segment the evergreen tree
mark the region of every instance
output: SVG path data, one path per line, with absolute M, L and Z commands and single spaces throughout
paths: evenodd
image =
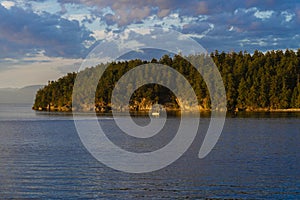
M 283 50 L 271 51 L 264 53 L 256 51 L 252 55 L 246 52 L 235 53 L 235 52 L 228 53 L 216 51 L 210 55 L 222 76 L 227 96 L 227 104 L 228 110 L 249 110 L 262 109 L 300 108 L 300 49 L 296 52 L 291 50 L 281 51 Z M 176 55 L 172 57 L 168 55 L 164 55 L 159 61 L 153 58 L 150 62 L 137 59 L 128 61 L 121 61 L 109 63 L 101 78 L 97 83 L 93 83 L 92 80 L 97 80 L 99 70 L 107 65 L 101 64 L 94 67 L 88 68 L 80 72 L 82 79 L 78 85 L 79 94 L 75 98 L 83 102 L 88 102 L 95 105 L 96 111 L 107 110 L 111 105 L 111 98 L 112 92 L 116 84 L 125 73 L 134 68 L 141 65 L 151 63 L 157 63 L 169 66 L 176 70 L 186 78 L 196 93 L 201 108 L 210 108 L 210 97 L 216 95 L 208 91 L 205 80 L 212 81 L 212 85 L 217 88 L 213 82 L 213 70 L 209 61 L 206 55 L 191 55 L 187 58 L 199 68 L 195 68 L 181 55 Z M 33 109 L 38 110 L 51 110 L 68 111 L 72 110 L 72 95 L 74 83 L 77 73 L 69 73 L 56 81 L 49 81 L 45 87 L 37 91 Z M 147 84 L 134 92 L 131 97 L 130 103 L 134 104 L 137 102 L 147 101 L 149 103 L 161 103 L 175 106 L 178 100 L 170 90 L 160 85 L 154 84 Z M 127 87 L 127 93 L 133 88 L 135 83 L 142 83 L 145 77 L 155 74 L 150 67 L 146 66 L 144 71 L 129 77 L 127 81 L 131 83 Z M 187 88 L 184 84 L 172 76 L 169 72 L 162 70 L 157 77 L 151 77 L 154 81 L 160 78 L 165 79 L 168 84 L 175 84 L 175 88 Z M 84 88 L 84 86 L 91 85 L 98 84 L 95 94 L 95 99 L 88 98 L 93 96 L 93 87 Z M 74 105 L 74 109 L 81 109 L 83 105 Z M 118 103 L 123 104 L 121 98 Z

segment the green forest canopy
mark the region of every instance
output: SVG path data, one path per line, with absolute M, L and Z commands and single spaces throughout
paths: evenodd
M 256 50 L 253 54 L 242 52 L 237 53 L 233 52 L 229 53 L 215 51 L 209 55 L 213 60 L 220 72 L 225 86 L 227 98 L 227 109 L 232 111 L 237 110 L 265 110 L 295 108 L 300 108 L 300 48 L 297 52 L 290 50 L 283 51 L 281 50 L 263 53 Z M 139 65 L 150 63 L 158 63 L 170 66 L 178 71 L 185 76 L 192 86 L 197 96 L 199 105 L 201 109 L 210 109 L 210 97 L 206 85 L 201 76 L 197 71 L 189 62 L 179 55 L 172 57 L 165 55 L 159 60 L 154 59 L 150 62 L 137 59 L 128 61 L 123 61 L 110 63 L 99 82 L 95 95 L 95 104 L 91 106 L 84 105 L 80 105 L 73 110 L 94 110 L 104 112 L 110 110 L 110 100 L 113 89 L 118 80 L 128 71 Z M 49 81 L 48 85 L 41 89 L 37 92 L 33 108 L 35 110 L 67 111 L 71 111 L 72 109 L 72 92 L 77 73 L 69 73 L 56 81 Z M 154 84 L 148 84 L 135 91 L 131 98 L 130 105 L 131 110 L 140 110 L 147 109 L 147 105 L 155 103 L 163 104 L 170 109 L 178 109 L 176 98 L 170 90 L 160 85 Z M 98 67 L 103 67 L 104 63 L 97 66 L 88 68 L 78 73 L 84 73 L 86 78 L 85 81 L 89 81 L 89 77 L 94 75 L 94 73 Z M 137 80 L 138 77 L 131 77 Z M 164 77 L 168 74 L 162 74 Z M 86 89 L 82 88 L 83 92 Z

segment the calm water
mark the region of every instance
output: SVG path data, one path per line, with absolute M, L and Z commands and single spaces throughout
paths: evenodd
M 186 198 L 195 199 L 209 198 L 264 199 L 300 199 L 300 115 L 296 113 L 278 113 L 274 115 L 267 114 L 245 115 L 227 118 L 226 123 L 220 139 L 211 153 L 205 159 L 198 159 L 197 155 L 210 118 L 201 119 L 199 132 L 195 141 L 187 152 L 181 158 L 171 165 L 156 172 L 140 174 L 130 174 L 116 171 L 107 167 L 96 160 L 86 151 L 79 139 L 71 115 L 60 115 L 38 114 L 30 110 L 30 105 L 0 105 L 0 199 L 14 198 L 79 199 L 182 199 Z M 110 138 L 116 143 L 124 148 L 139 151 L 145 151 L 159 148 L 172 138 L 180 119 L 173 117 L 168 119 L 162 135 L 161 143 L 132 141 L 122 135 L 116 127 L 112 118 L 108 117 L 100 117 L 99 121 L 107 131 L 111 133 Z M 148 119 L 144 117 L 135 118 L 137 123 L 145 123 Z

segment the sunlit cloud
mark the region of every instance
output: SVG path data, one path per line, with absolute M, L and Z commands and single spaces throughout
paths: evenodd
M 11 1 L 3 1 L 2 0 L 1 5 L 7 9 L 9 9 L 14 6 L 15 6 L 15 2 Z

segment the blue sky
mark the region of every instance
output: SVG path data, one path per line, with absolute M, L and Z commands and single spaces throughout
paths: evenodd
M 146 27 L 153 26 L 173 29 L 193 38 L 210 52 L 217 50 L 227 52 L 245 50 L 251 53 L 256 49 L 263 51 L 275 49 L 298 49 L 300 42 L 300 0 L 244 0 L 229 0 L 225 1 L 217 0 L 190 0 L 186 1 L 178 0 L 124 0 L 120 1 L 104 0 L 14 0 L 5 1 L 0 0 L 0 88 L 7 87 L 21 87 L 36 84 L 46 84 L 48 80 L 54 80 L 62 76 L 67 72 L 76 71 L 84 58 L 94 46 L 113 34 L 135 27 Z

